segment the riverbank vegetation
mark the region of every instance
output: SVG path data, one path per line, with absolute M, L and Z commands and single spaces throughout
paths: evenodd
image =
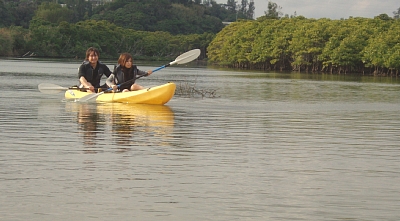
M 384 75 L 400 75 L 400 8 L 394 12 L 395 16 L 391 18 L 384 13 L 373 18 L 351 18 L 338 20 L 322 19 L 311 19 L 295 15 L 281 17 L 280 7 L 276 3 L 268 2 L 268 8 L 264 15 L 253 21 L 255 6 L 252 0 L 242 0 L 239 6 L 235 0 L 227 0 L 227 4 L 218 4 L 213 0 L 140 0 L 134 1 L 116 0 L 103 4 L 94 4 L 95 1 L 75 0 L 38 0 L 22 1 L 0 0 L 0 56 L 21 57 L 33 56 L 83 59 L 87 47 L 95 47 L 100 50 L 102 58 L 116 59 L 121 52 L 130 52 L 135 59 L 158 60 L 170 60 L 182 53 L 194 48 L 201 49 L 200 59 L 219 65 L 235 68 L 287 71 L 337 73 L 354 73 Z M 223 22 L 232 22 L 225 27 Z
M 242 21 L 233 23 L 219 32 L 207 48 L 209 61 L 222 65 L 237 68 L 271 70 L 319 72 L 344 74 L 349 72 L 356 73 L 382 75 L 399 75 L 400 67 L 400 20 L 389 18 L 385 13 L 372 19 L 368 18 L 352 18 L 339 20 L 321 19 L 307 19 L 301 16 L 272 19 L 260 18 L 256 21 Z
M 212 0 L 202 1 L 197 0 L 191 1 L 183 0 L 142 0 L 134 1 L 120 0 L 108 1 L 104 4 L 93 3 L 98 1 L 72 0 L 60 0 L 56 3 L 52 0 L 15 1 L 0 0 L 0 56 L 26 56 L 76 58 L 82 58 L 87 48 L 93 46 L 100 50 L 102 58 L 114 58 L 123 52 L 130 52 L 135 58 L 152 59 L 168 59 L 193 48 L 200 48 L 202 52 L 201 58 L 206 57 L 206 48 L 213 38 L 224 26 L 223 21 L 233 21 L 239 18 L 246 19 L 252 19 L 254 15 L 254 4 L 248 4 L 248 0 L 241 2 L 245 5 L 238 7 L 234 1 L 228 0 L 227 4 L 218 4 Z

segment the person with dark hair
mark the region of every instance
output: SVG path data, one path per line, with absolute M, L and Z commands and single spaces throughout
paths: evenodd
M 108 67 L 104 64 L 99 61 L 100 52 L 94 47 L 90 47 L 86 52 L 86 59 L 79 68 L 78 76 L 80 83 L 80 88 L 87 88 L 87 92 L 88 91 L 95 93 L 97 91 L 94 89 L 103 89 L 101 90 L 107 89 L 107 84 L 100 85 L 100 81 L 103 75 L 109 77 L 112 73 Z
M 138 69 L 136 65 L 133 65 L 133 61 L 132 56 L 128 53 L 122 53 L 118 60 L 118 64 L 111 75 L 110 75 L 106 81 L 108 87 L 112 88 L 114 92 L 120 91 L 124 92 L 137 90 L 144 89 L 141 85 L 135 83 L 135 80 L 140 77 L 149 75 L 153 72 L 150 70 L 146 71 L 142 71 Z

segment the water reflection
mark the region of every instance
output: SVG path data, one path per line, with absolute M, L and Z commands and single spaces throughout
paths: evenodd
M 96 145 L 97 135 L 98 132 L 104 130 L 98 123 L 104 120 L 104 117 L 103 120 L 97 112 L 97 111 L 95 107 L 88 104 L 83 104 L 81 105 L 77 105 L 78 110 L 77 113 L 77 119 L 79 131 L 83 132 L 82 133 L 83 139 L 85 146 L 94 146 Z
M 99 113 L 101 113 L 109 117 L 113 134 L 113 138 L 117 145 L 131 146 L 133 140 L 136 145 L 142 136 L 151 137 L 162 137 L 171 133 L 174 125 L 174 114 L 168 106 L 158 105 L 129 104 L 121 103 L 108 103 L 106 104 L 102 104 L 97 107 Z
M 161 138 L 169 135 L 173 131 L 174 125 L 174 114 L 168 106 L 158 105 L 129 104 L 121 103 L 104 103 L 102 104 L 66 102 L 66 111 L 77 112 L 77 118 L 78 128 L 83 139 L 86 150 L 92 152 L 98 152 L 105 139 L 111 139 L 116 146 L 117 151 L 128 151 L 133 146 L 147 146 L 152 143 L 152 139 L 161 142 Z
M 97 112 L 97 106 L 94 104 L 88 104 L 84 103 L 82 104 L 70 102 L 67 102 L 65 110 L 68 112 L 76 113 L 76 120 L 77 124 L 78 134 L 82 139 L 84 150 L 85 153 L 95 153 L 102 152 L 102 144 L 101 140 L 103 140 L 106 133 L 106 127 L 104 123 L 106 120 L 105 116 Z

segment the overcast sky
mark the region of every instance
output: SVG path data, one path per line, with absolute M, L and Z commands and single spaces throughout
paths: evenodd
M 400 8 L 400 0 L 380 0 L 382 1 L 374 0 L 271 0 L 283 9 L 280 11 L 284 14 L 293 15 L 295 11 L 298 16 L 301 15 L 307 18 L 328 18 L 332 19 L 349 18 L 349 16 L 371 18 L 380 14 L 386 14 L 390 17 L 393 17 L 393 12 Z M 264 11 L 267 11 L 268 7 L 268 0 L 254 0 L 255 6 L 255 14 L 256 18 L 264 15 Z M 228 0 L 217 0 L 218 3 L 226 3 Z M 242 0 L 236 0 L 239 5 Z

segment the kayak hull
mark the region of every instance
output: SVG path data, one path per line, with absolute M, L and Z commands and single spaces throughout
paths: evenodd
M 141 90 L 125 92 L 112 93 L 112 92 L 108 93 L 104 93 L 93 99 L 97 102 L 116 102 L 123 103 L 146 104 L 153 104 L 162 105 L 168 102 L 174 95 L 176 87 L 174 83 L 171 82 L 158 86 L 146 88 Z M 92 94 L 90 93 L 72 89 L 70 89 L 65 92 L 65 99 L 70 100 L 77 100 L 85 96 Z

